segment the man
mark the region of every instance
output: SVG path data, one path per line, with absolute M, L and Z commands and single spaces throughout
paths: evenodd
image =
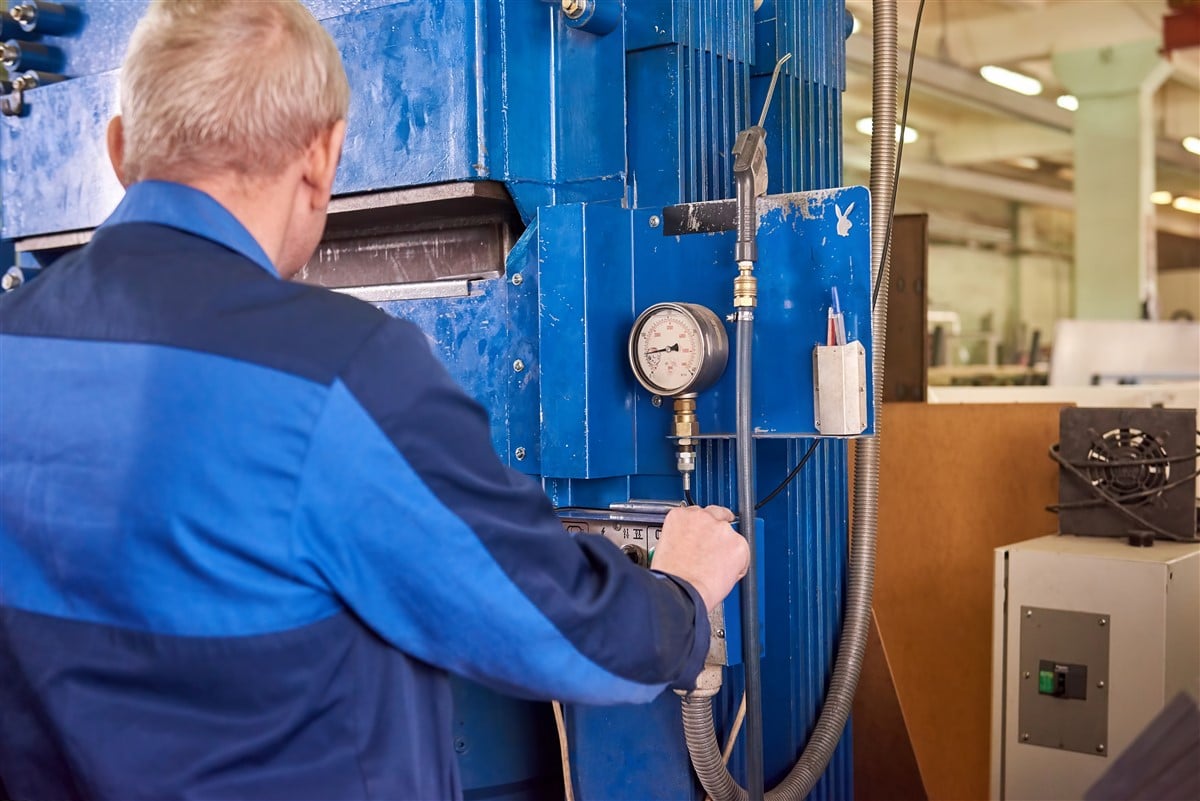
M 537 484 L 503 466 L 491 450 L 486 416 L 449 378 L 416 328 L 351 298 L 285 281 L 309 259 L 320 237 L 345 129 L 348 89 L 336 48 L 299 3 L 176 0 L 153 5 L 134 33 L 121 78 L 122 115 L 109 126 L 109 153 L 127 196 L 88 244 L 0 303 L 0 776 L 13 798 L 443 798 L 461 795 L 451 743 L 452 713 L 447 671 L 526 697 L 590 703 L 646 702 L 668 686 L 690 687 L 708 649 L 706 609 L 721 601 L 748 566 L 748 551 L 722 508 L 677 510 L 668 517 L 653 572 L 634 567 L 608 542 L 566 536 Z M 647 611 L 638 618 L 616 613 L 631 604 Z

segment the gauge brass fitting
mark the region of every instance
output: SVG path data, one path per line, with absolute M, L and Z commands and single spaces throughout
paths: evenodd
M 696 407 L 695 396 L 689 397 L 678 397 L 674 399 L 674 421 L 673 436 L 684 439 L 693 437 L 699 434 L 699 424 L 695 413 Z
M 752 266 L 744 262 L 739 264 L 740 271 L 734 282 L 734 300 L 733 304 L 735 308 L 752 308 L 757 306 L 757 280 L 754 276 Z
M 698 421 L 695 413 L 696 403 L 694 395 L 674 398 L 674 416 L 673 435 L 678 438 L 676 442 L 677 468 L 683 479 L 685 489 L 690 489 L 690 478 L 695 469 L 695 437 L 700 433 Z

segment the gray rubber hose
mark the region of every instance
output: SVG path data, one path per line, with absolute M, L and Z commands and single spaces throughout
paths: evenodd
M 765 796 L 771 801 L 800 801 L 811 792 L 832 757 L 849 717 L 862 666 L 870 625 L 875 568 L 878 509 L 879 464 L 890 253 L 884 253 L 896 158 L 895 138 L 885 134 L 872 137 L 870 186 L 872 199 L 872 265 L 882 264 L 877 301 L 872 311 L 873 357 L 872 365 L 875 435 L 858 440 L 855 452 L 854 503 L 847 591 L 842 633 L 827 695 L 815 727 L 799 759 L 782 782 Z M 721 757 L 714 730 L 711 696 L 693 695 L 683 697 L 683 721 L 689 754 L 702 785 L 713 801 L 745 801 L 747 794 L 731 777 Z M 897 13 L 895 0 L 873 0 L 873 131 L 890 132 L 895 131 L 897 95 Z

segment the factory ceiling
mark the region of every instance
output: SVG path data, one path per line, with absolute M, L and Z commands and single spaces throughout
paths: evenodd
M 919 137 L 905 146 L 902 183 L 935 199 L 939 192 L 961 209 L 963 197 L 976 197 L 977 219 L 988 220 L 988 197 L 1048 209 L 1073 209 L 1073 111 L 1063 107 L 1068 90 L 1052 69 L 1053 54 L 1149 40 L 1163 42 L 1164 17 L 1177 13 L 1200 14 L 1200 6 L 1189 6 L 1186 0 L 927 0 L 920 29 L 908 122 Z M 1200 155 L 1184 149 L 1185 137 L 1200 137 L 1200 45 L 1171 50 L 1169 76 L 1153 96 L 1157 189 L 1175 196 L 1200 197 Z M 855 123 L 871 113 L 871 0 L 847 0 L 847 7 L 862 26 L 847 42 L 847 90 L 844 100 L 845 158 L 849 176 L 867 170 L 870 138 L 856 130 Z M 979 69 L 992 64 L 1041 82 L 1041 92 L 1027 97 L 983 80 Z M 1200 239 L 1200 216 L 1158 205 L 1157 224 L 1161 232 Z M 907 66 L 918 0 L 899 0 L 900 77 Z

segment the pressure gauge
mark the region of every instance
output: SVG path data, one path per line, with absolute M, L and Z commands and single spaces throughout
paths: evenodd
M 646 309 L 636 320 L 629 338 L 629 358 L 635 377 L 647 390 L 658 395 L 673 397 L 695 394 L 709 387 L 719 379 L 725 368 L 728 356 L 728 339 L 724 328 L 716 314 L 703 306 L 687 303 L 660 303 Z

